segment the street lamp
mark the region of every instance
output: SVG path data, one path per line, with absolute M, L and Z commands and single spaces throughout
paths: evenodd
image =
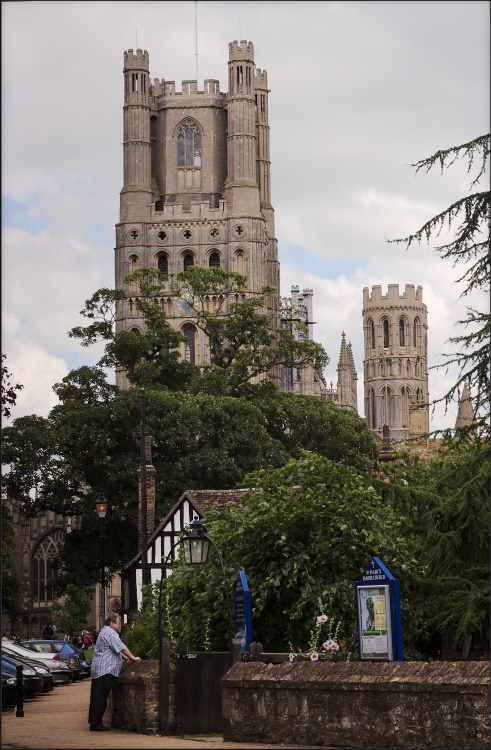
M 96 508 L 98 515 L 101 520 L 101 584 L 100 607 L 100 631 L 104 627 L 105 617 L 105 588 L 106 584 L 105 579 L 105 521 L 107 510 L 107 502 L 102 492 L 100 492 L 98 500 L 96 502 Z
M 29 591 L 28 591 L 24 594 L 23 598 L 24 606 L 27 610 L 27 638 L 29 641 L 30 637 L 30 605 L 31 597 Z

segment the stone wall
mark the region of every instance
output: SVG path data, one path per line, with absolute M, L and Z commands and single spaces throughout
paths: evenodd
M 345 663 L 307 662 L 275 664 L 251 662 L 235 664 L 222 681 L 224 728 L 224 740 L 242 742 L 301 744 L 311 746 L 365 748 L 489 748 L 489 664 L 481 662 L 437 663 L 375 663 L 361 662 Z
M 156 735 L 159 731 L 159 660 L 146 660 L 141 662 L 135 662 L 123 663 L 120 676 L 114 680 L 104 720 L 105 725 L 118 729 L 150 735 Z M 169 727 L 176 726 L 176 686 L 175 673 L 170 669 L 169 698 Z

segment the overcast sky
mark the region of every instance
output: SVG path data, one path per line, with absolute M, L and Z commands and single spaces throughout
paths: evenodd
M 197 2 L 40 2 L 2 3 L 2 114 L 3 260 L 2 267 L 3 349 L 15 380 L 25 384 L 12 417 L 35 413 L 44 416 L 57 401 L 51 387 L 75 367 L 97 362 L 101 349 L 84 349 L 66 335 L 70 328 L 83 322 L 78 312 L 96 289 L 114 284 L 113 257 L 123 175 L 123 51 L 140 47 L 149 51 L 151 78 L 179 81 L 196 78 L 195 10 L 197 6 L 199 89 L 205 78 L 217 78 L 226 92 L 228 43 L 238 38 L 254 42 L 256 67 L 267 70 L 270 89 L 271 184 L 281 267 L 281 293 L 287 297 L 292 284 L 314 289 L 315 338 L 323 344 L 332 360 L 324 375 L 335 382 L 342 330 L 351 343 L 359 376 L 359 412 L 363 415 L 362 289 L 380 283 L 385 294 L 389 283 L 421 285 L 428 309 L 430 365 L 441 362 L 447 339 L 457 333 L 453 323 L 465 315 L 465 301 L 459 301 L 458 271 L 429 248 L 388 245 L 385 238 L 405 237 L 468 191 L 470 179 L 462 164 L 442 174 L 417 175 L 409 165 L 437 151 L 469 141 L 489 130 L 489 6 L 488 2 Z M 432 371 L 429 379 L 430 398 L 441 396 L 455 378 L 455 372 Z M 439 408 L 432 417 L 431 429 L 455 425 L 456 407 L 445 415 Z M 488 300 L 473 298 L 474 305 L 482 307 Z

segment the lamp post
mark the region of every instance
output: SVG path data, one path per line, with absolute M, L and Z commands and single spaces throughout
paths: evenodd
M 100 607 L 100 626 L 99 630 L 102 630 L 105 620 L 105 589 L 106 585 L 105 576 L 105 521 L 107 510 L 107 502 L 102 492 L 100 492 L 98 500 L 96 502 L 96 507 L 98 515 L 101 520 L 101 530 L 100 534 L 101 540 L 101 584 Z
M 27 610 L 27 638 L 29 641 L 30 637 L 30 601 L 31 599 L 29 591 L 27 590 L 23 597 L 24 606 Z

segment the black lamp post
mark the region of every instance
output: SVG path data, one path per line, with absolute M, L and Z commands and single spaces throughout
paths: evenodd
M 102 492 L 100 492 L 98 500 L 96 502 L 96 507 L 98 515 L 101 520 L 101 584 L 100 607 L 100 626 L 99 630 L 102 630 L 105 620 L 105 589 L 106 585 L 105 576 L 105 521 L 107 510 L 107 502 Z
M 26 591 L 26 592 L 23 597 L 24 606 L 27 610 L 27 638 L 29 641 L 30 637 L 30 601 L 31 599 L 29 591 Z

